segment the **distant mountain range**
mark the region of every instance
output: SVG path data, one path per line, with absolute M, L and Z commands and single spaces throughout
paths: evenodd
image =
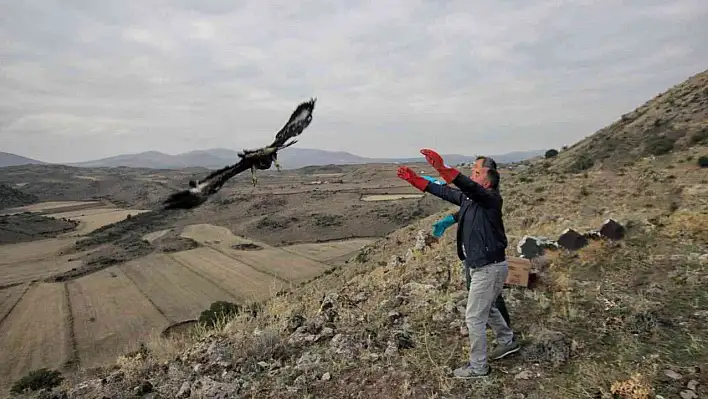
M 25 157 L 10 153 L 4 152 L 0 152 L 0 167 L 13 166 L 19 165 L 34 164 L 45 164 L 45 162 L 40 161 Z
M 64 163 L 64 165 L 80 167 L 129 167 L 159 169 L 177 169 L 191 167 L 201 167 L 213 169 L 235 163 L 238 159 L 237 151 L 226 149 L 217 148 L 213 149 L 192 151 L 175 155 L 171 155 L 156 151 L 151 151 L 134 154 L 126 154 L 89 161 L 73 163 Z M 424 162 L 424 157 L 404 158 L 373 158 L 363 157 L 346 152 L 339 152 L 315 149 L 308 149 L 291 147 L 279 153 L 279 161 L 284 169 L 296 169 L 312 165 L 384 163 L 407 163 Z M 499 163 L 505 163 L 516 162 L 542 155 L 546 150 L 535 150 L 531 151 L 521 151 L 491 156 Z M 44 162 L 12 154 L 0 152 L 0 167 L 7 166 L 30 164 L 47 164 Z M 446 162 L 451 165 L 473 161 L 477 157 L 455 154 L 442 155 Z

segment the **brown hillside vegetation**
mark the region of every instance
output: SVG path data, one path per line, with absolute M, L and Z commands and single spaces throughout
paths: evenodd
M 466 291 L 454 244 L 454 226 L 437 242 L 425 242 L 419 231 L 430 232 L 431 224 L 451 211 L 441 212 L 412 223 L 367 246 L 347 263 L 218 324 L 214 329 L 197 328 L 192 335 L 175 338 L 150 338 L 141 349 L 119 358 L 115 366 L 83 370 L 67 379 L 52 392 L 34 393 L 28 397 L 113 398 L 143 397 L 162 398 L 573 398 L 698 398 L 708 396 L 708 333 L 705 329 L 708 315 L 708 176 L 696 159 L 708 154 L 706 143 L 698 142 L 653 158 L 637 157 L 630 166 L 589 168 L 581 173 L 569 173 L 561 167 L 571 161 L 577 146 L 552 159 L 539 161 L 526 169 L 502 171 L 502 191 L 510 255 L 516 255 L 516 245 L 525 234 L 555 238 L 568 227 L 581 231 L 599 228 L 603 221 L 611 217 L 627 227 L 627 235 L 620 241 L 593 240 L 579 251 L 551 250 L 534 262 L 535 281 L 530 288 L 506 288 L 504 294 L 522 349 L 516 354 L 492 363 L 493 373 L 485 380 L 465 381 L 452 378 L 452 370 L 466 362 L 468 342 L 462 331 Z M 241 254 L 243 260 L 258 263 L 258 251 Z M 119 290 L 116 278 L 108 295 L 135 295 Z M 223 250 L 218 243 L 189 253 Z M 200 262 L 194 262 L 194 273 L 202 272 Z M 218 272 L 239 273 L 235 270 L 215 268 Z M 125 310 L 128 318 L 141 309 Z M 209 276 L 214 281 L 221 281 L 218 275 Z

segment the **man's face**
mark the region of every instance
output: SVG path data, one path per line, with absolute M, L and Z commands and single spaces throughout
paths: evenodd
M 486 188 L 490 188 L 490 183 L 487 178 L 487 172 L 489 168 L 482 166 L 483 160 L 481 159 L 476 161 L 472 166 L 472 170 L 471 178 L 472 180 Z

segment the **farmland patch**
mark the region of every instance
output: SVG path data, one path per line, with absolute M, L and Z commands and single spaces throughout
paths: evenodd
M 184 227 L 179 236 L 192 239 L 203 245 L 215 245 L 227 248 L 235 245 L 250 244 L 248 243 L 259 244 L 253 241 L 233 234 L 232 231 L 227 228 L 210 224 L 195 224 Z
M 256 251 L 239 251 L 228 249 L 223 252 L 260 271 L 276 276 L 281 279 L 295 284 L 308 280 L 321 274 L 329 268 L 327 265 L 278 248 L 272 248 Z
M 80 260 L 69 260 L 70 256 L 59 256 L 55 257 L 49 257 L 44 259 L 0 265 L 0 286 L 5 286 L 11 284 L 40 280 L 56 274 L 63 273 L 75 268 L 79 268 L 82 263 Z
M 17 304 L 28 288 L 30 284 L 20 284 L 22 285 L 17 285 L 0 290 L 0 326 L 4 319 L 8 316 L 10 312 Z
M 188 268 L 229 293 L 242 302 L 264 299 L 273 295 L 286 286 L 285 282 L 278 278 L 258 270 L 223 253 L 211 248 L 203 247 L 170 254 L 177 261 Z M 263 251 L 248 251 L 249 254 Z
M 71 247 L 74 243 L 76 239 L 70 238 L 55 239 L 57 238 L 21 243 L 4 245 L 0 246 L 0 266 L 14 263 L 36 261 L 54 257 L 61 255 L 61 252 Z
M 371 239 L 359 238 L 355 239 L 317 243 L 313 243 L 295 244 L 278 248 L 312 259 L 319 261 L 324 262 L 350 254 L 358 250 L 362 247 L 369 244 L 375 240 Z
M 221 300 L 233 302 L 235 298 L 225 291 L 176 261 L 167 254 L 152 254 L 145 257 L 125 263 L 121 267 L 125 273 L 137 286 L 163 313 L 171 322 L 176 322 L 198 318 L 199 314 L 213 302 Z
M 114 266 L 80 278 L 67 283 L 74 319 L 74 331 L 81 367 L 88 368 L 115 361 L 116 357 L 134 349 L 153 334 L 158 334 L 170 323 L 140 291 L 121 269 Z
M 69 360 L 72 352 L 70 334 L 70 329 L 67 323 L 69 313 L 63 284 L 47 283 L 32 285 L 16 306 L 0 326 L 0 370 L 3 370 L 0 385 L 6 386 L 25 375 L 31 370 L 43 367 L 52 368 L 61 368 L 65 362 Z
M 45 201 L 47 202 L 42 202 L 4 210 L 5 213 L 15 212 L 19 213 L 24 212 L 41 212 L 46 213 L 55 212 L 59 212 L 68 208 L 80 206 L 85 207 L 100 206 L 102 202 L 96 201 Z

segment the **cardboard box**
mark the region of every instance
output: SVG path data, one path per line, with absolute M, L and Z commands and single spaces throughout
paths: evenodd
M 507 257 L 508 266 L 509 272 L 505 284 L 516 286 L 527 287 L 529 282 L 529 276 L 531 268 L 531 261 L 528 259 L 516 257 Z

